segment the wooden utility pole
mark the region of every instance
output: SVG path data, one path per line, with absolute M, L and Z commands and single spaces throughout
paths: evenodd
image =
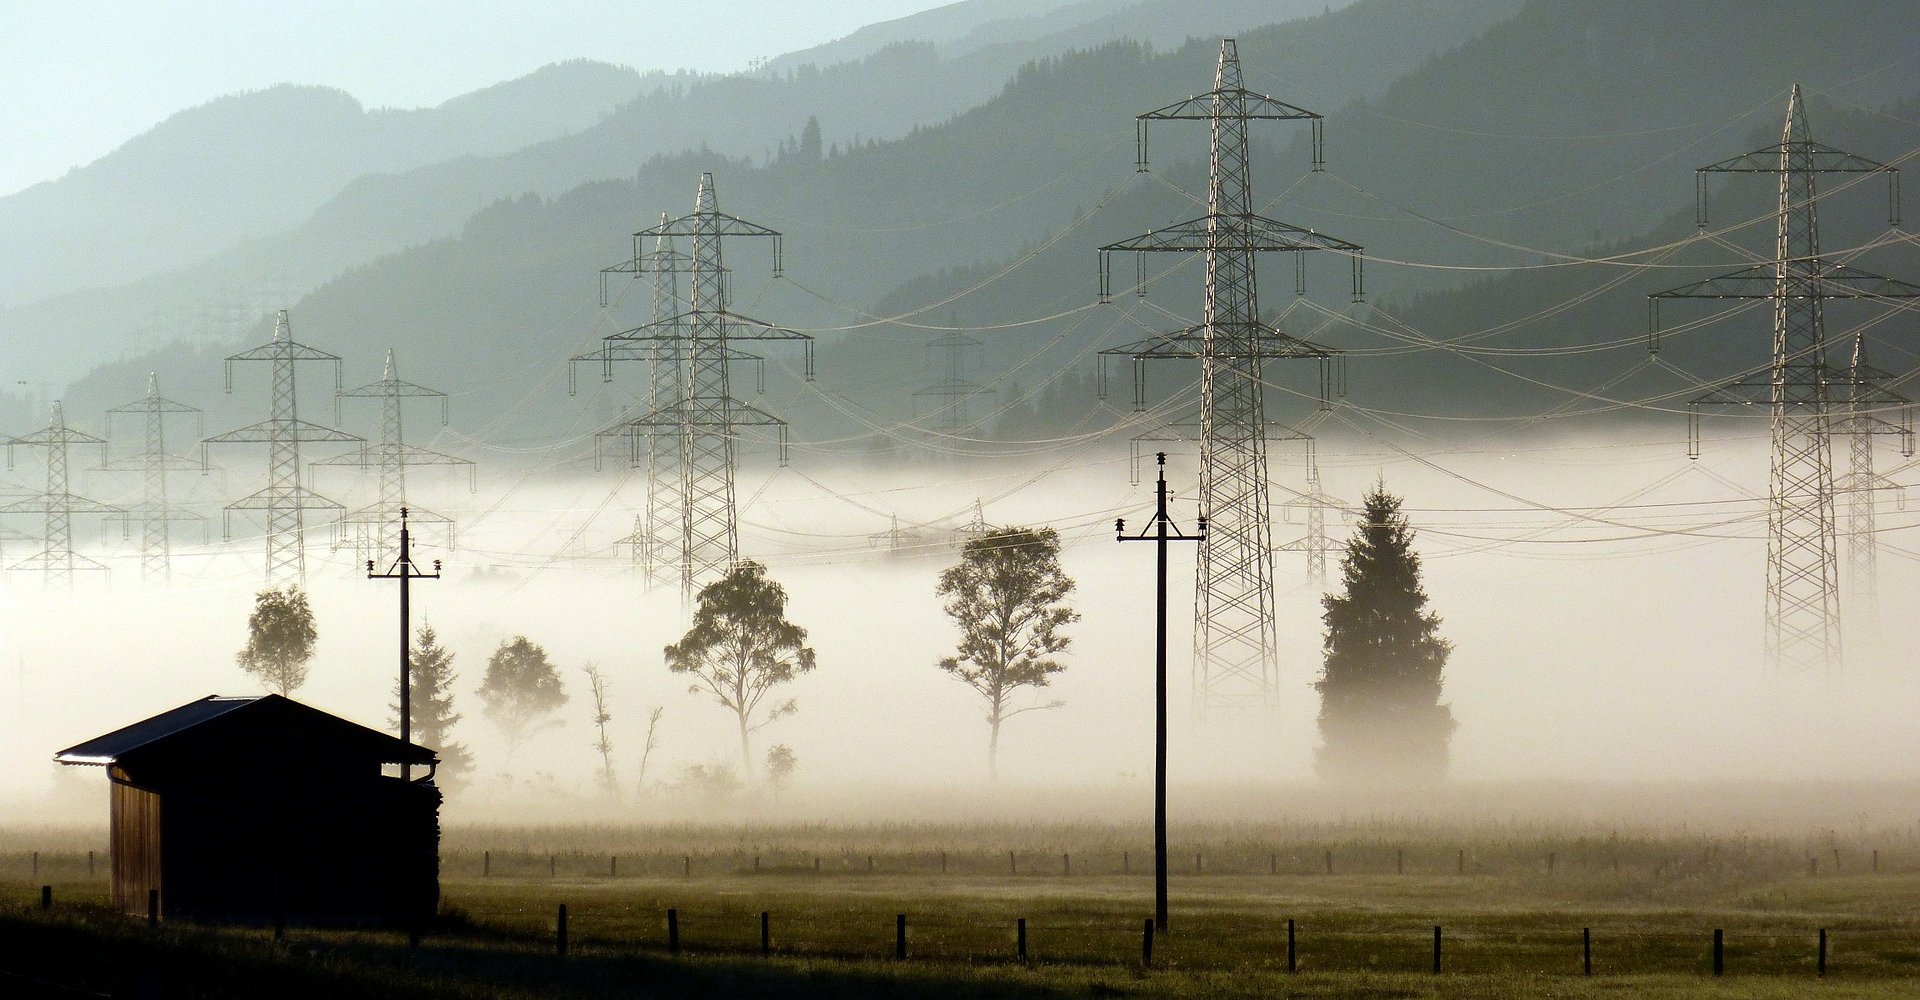
M 367 560 L 368 579 L 397 579 L 399 583 L 400 604 L 399 627 L 400 652 L 399 695 L 400 737 L 403 743 L 411 746 L 410 621 L 410 581 L 414 579 L 441 579 L 441 561 L 435 559 L 432 573 L 425 573 L 412 563 L 410 552 L 410 536 L 407 524 L 408 509 L 403 506 L 400 510 L 399 553 L 395 561 L 385 573 L 375 573 L 373 560 Z M 410 780 L 411 765 L 403 762 L 400 766 L 402 780 Z
M 1168 541 L 1203 542 L 1206 534 L 1206 517 L 1199 518 L 1197 534 L 1189 535 L 1181 532 L 1168 516 L 1168 494 L 1164 468 L 1166 455 L 1162 452 L 1157 454 L 1158 476 L 1156 513 L 1139 535 L 1126 536 L 1124 519 L 1117 519 L 1115 525 L 1117 541 L 1154 541 L 1157 549 L 1156 644 L 1156 736 L 1154 833 L 1155 841 L 1155 928 L 1164 934 L 1168 927 L 1166 778 L 1167 774 L 1167 667 Z

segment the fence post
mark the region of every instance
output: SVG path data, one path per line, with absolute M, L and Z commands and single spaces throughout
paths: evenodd
M 761 952 L 763 957 L 770 955 L 770 916 L 768 911 L 762 911 L 760 915 L 760 936 Z
M 618 861 L 617 854 L 610 855 L 610 877 L 617 877 L 618 873 L 617 869 Z
M 692 856 L 689 854 L 684 857 L 683 877 L 691 877 L 691 864 Z
M 1591 977 L 1592 971 L 1591 928 L 1583 928 L 1583 975 Z
M 757 874 L 761 869 L 761 856 L 757 853 L 754 857 L 754 870 Z
M 1712 957 L 1713 975 L 1717 977 L 1724 975 L 1724 946 L 1723 929 L 1715 928 L 1713 932 L 1713 942 Z
M 1130 874 L 1130 851 L 1123 850 L 1123 874 Z
M 40 909 L 47 910 L 52 908 L 52 885 L 42 885 L 40 895 Z
M 869 855 L 867 859 L 868 863 L 867 869 L 869 874 L 872 874 L 875 870 L 875 860 L 873 855 Z
M 89 877 L 95 876 L 95 850 L 88 850 L 88 873 Z M 1877 873 L 1877 850 L 1875 853 L 1876 863 L 1875 870 Z
M 1547 860 L 1547 874 L 1551 877 L 1554 873 L 1556 865 L 1556 853 L 1550 851 Z
M 1144 921 L 1142 935 L 1142 956 L 1141 960 L 1143 968 L 1151 968 L 1154 938 L 1154 921 L 1149 918 Z
M 668 947 L 670 954 L 676 954 L 680 951 L 677 908 L 668 908 L 667 913 Z
M 1017 858 L 1015 852 L 1011 850 L 1009 852 L 1010 873 L 1017 876 Z
M 1287 922 L 1287 970 L 1290 974 L 1297 972 L 1297 956 L 1295 930 L 1295 919 L 1289 918 Z
M 1196 875 L 1203 873 L 1203 856 L 1201 852 L 1196 852 L 1195 859 L 1194 871 Z
M 568 909 L 565 903 L 558 904 L 556 928 L 556 954 L 560 957 L 565 957 L 567 953 L 568 939 Z
M 557 875 L 557 864 L 555 854 L 549 851 L 549 877 L 552 878 Z
M 1023 917 L 1017 919 L 1017 957 L 1020 962 L 1025 963 L 1028 957 L 1027 942 L 1027 920 Z
M 1063 860 L 1063 875 L 1070 877 L 1072 873 L 1070 856 L 1070 852 L 1063 852 L 1062 856 Z
M 1824 928 L 1820 928 L 1818 937 L 1817 975 L 1824 977 L 1826 973 L 1828 946 L 1828 931 Z
M 1333 852 L 1329 850 L 1325 852 L 1325 859 L 1326 871 L 1328 875 L 1334 874 L 1334 865 Z
M 490 877 L 490 850 L 483 852 L 483 877 Z
M 38 879 L 40 872 L 40 852 L 36 850 L 32 852 L 32 878 Z
M 948 868 L 948 854 L 944 849 L 940 854 L 940 858 L 941 872 L 943 875 L 947 874 Z
M 1277 853 L 1270 853 L 1270 875 L 1277 875 Z
M 1432 970 L 1434 975 L 1440 975 L 1442 967 L 1442 929 L 1441 925 L 1434 925 L 1433 930 L 1433 941 Z
M 902 913 L 896 915 L 896 927 L 895 954 L 896 960 L 903 961 L 907 958 L 907 946 L 906 915 Z
M 1879 870 L 1879 865 L 1878 861 L 1879 855 L 1879 851 L 1875 848 L 1871 854 L 1871 874 L 1878 874 Z M 90 863 L 91 861 L 91 851 L 90 853 Z M 91 873 L 91 865 L 90 867 L 90 875 Z
M 1465 853 L 1463 848 L 1458 853 L 1458 858 L 1457 863 L 1459 875 L 1465 875 Z

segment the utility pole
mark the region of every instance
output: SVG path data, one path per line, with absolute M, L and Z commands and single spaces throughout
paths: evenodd
M 102 564 L 77 554 L 72 547 L 71 520 L 75 512 L 107 514 L 124 513 L 123 509 L 70 493 L 67 454 L 71 444 L 99 444 L 104 460 L 106 439 L 67 427 L 60 401 L 52 402 L 49 424 L 45 430 L 7 440 L 8 466 L 12 467 L 16 447 L 37 447 L 46 449 L 45 492 L 0 507 L 0 513 L 43 513 L 45 534 L 43 551 L 9 568 L 13 570 L 42 570 L 47 587 L 70 590 L 77 570 L 106 570 Z
M 686 313 L 605 338 L 611 351 L 639 345 L 672 345 L 676 366 L 684 359 L 684 393 L 680 398 L 656 403 L 648 412 L 600 431 L 599 438 L 623 438 L 637 457 L 639 438 L 664 433 L 680 437 L 684 491 L 677 508 L 663 513 L 679 526 L 677 557 L 683 599 L 726 572 L 739 557 L 735 492 L 737 442 L 744 427 L 770 427 L 778 431 L 780 462 L 786 462 L 786 422 L 732 396 L 730 365 L 751 358 L 729 345 L 736 340 L 800 341 L 805 347 L 805 378 L 813 377 L 813 338 L 730 311 L 730 274 L 721 256 L 724 238 L 763 237 L 773 240 L 775 278 L 781 274 L 781 237 L 778 232 L 720 212 L 712 174 L 702 173 L 693 213 L 634 234 L 634 273 L 647 273 L 649 260 L 641 251 L 644 241 L 690 236 L 693 249 L 689 267 L 693 282 Z
M 364 438 L 298 419 L 295 364 L 304 361 L 333 361 L 336 392 L 341 388 L 340 357 L 292 340 L 287 310 L 278 310 L 273 338 L 269 343 L 226 358 L 225 389 L 231 394 L 233 366 L 238 361 L 270 361 L 272 366 L 272 408 L 269 420 L 203 439 L 203 466 L 206 445 L 217 443 L 266 443 L 269 447 L 269 481 L 265 488 L 226 506 L 223 519 L 223 537 L 230 538 L 232 514 L 237 510 L 264 510 L 267 519 L 266 582 L 271 588 L 305 582 L 305 513 L 310 510 L 342 511 L 343 506 L 300 485 L 300 446 L 301 442 L 364 443 Z
M 386 572 L 376 574 L 374 560 L 366 561 L 368 579 L 397 579 L 399 583 L 399 634 L 400 644 L 399 697 L 400 737 L 404 744 L 411 745 L 411 715 L 410 582 L 415 579 L 441 579 L 441 561 L 435 559 L 432 573 L 424 573 L 411 560 L 407 507 L 399 509 L 398 556 Z M 403 762 L 400 766 L 402 781 L 410 780 L 411 765 Z
M 1148 122 L 1164 120 L 1198 120 L 1210 122 L 1212 151 L 1207 215 L 1101 248 L 1100 300 L 1111 298 L 1111 253 L 1202 253 L 1206 262 L 1206 297 L 1203 323 L 1115 350 L 1134 359 L 1137 376 L 1147 360 L 1192 359 L 1200 362 L 1200 506 L 1213 528 L 1200 548 L 1195 629 L 1194 697 L 1196 710 L 1269 708 L 1277 691 L 1277 640 L 1273 606 L 1273 549 L 1268 494 L 1263 365 L 1272 360 L 1313 359 L 1320 363 L 1323 406 L 1334 388 L 1334 351 L 1282 333 L 1260 319 L 1255 260 L 1263 252 L 1295 252 L 1295 291 L 1304 294 L 1306 251 L 1331 251 L 1349 255 L 1354 301 L 1359 301 L 1362 287 L 1361 246 L 1256 214 L 1251 189 L 1248 124 L 1257 120 L 1299 120 L 1311 123 L 1314 169 L 1321 167 L 1321 115 L 1245 89 L 1234 39 L 1225 39 L 1212 91 L 1137 117 L 1138 167 L 1146 170 Z
M 1650 295 L 1650 349 L 1658 352 L 1659 304 L 1666 299 L 1762 299 L 1772 304 L 1772 363 L 1690 400 L 1690 459 L 1699 456 L 1699 412 L 1705 406 L 1765 406 L 1770 416 L 1771 439 L 1765 644 L 1767 666 L 1776 672 L 1836 677 L 1840 669 L 1842 642 L 1831 437 L 1859 415 L 1880 422 L 1877 413 L 1901 410 L 1900 425 L 1885 424 L 1911 441 L 1907 402 L 1891 390 L 1892 380 L 1828 364 L 1823 302 L 1838 299 L 1891 300 L 1920 298 L 1920 287 L 1872 274 L 1820 256 L 1814 182 L 1821 173 L 1885 173 L 1889 179 L 1889 222 L 1898 224 L 1897 174 L 1893 168 L 1811 140 L 1800 87 L 1792 87 L 1781 142 L 1696 170 L 1697 224 L 1705 227 L 1707 173 L 1758 173 L 1779 175 L 1773 261 Z M 1845 405 L 1849 419 L 1835 420 L 1835 403 Z M 1847 399 L 1835 400 L 1836 387 L 1847 393 Z
M 1207 517 L 1199 517 L 1197 534 L 1186 535 L 1170 520 L 1164 467 L 1166 456 L 1164 452 L 1157 455 L 1159 469 L 1156 512 L 1140 535 L 1126 536 L 1124 519 L 1116 519 L 1115 528 L 1118 542 L 1153 541 L 1157 549 L 1156 632 L 1156 726 L 1154 847 L 1155 855 L 1155 928 L 1163 934 L 1168 928 L 1167 830 L 1166 788 L 1167 782 L 1167 665 L 1168 543 L 1172 541 L 1188 541 L 1205 544 L 1208 528 Z
M 408 509 L 413 520 L 444 525 L 448 547 L 453 548 L 454 534 L 452 518 L 409 505 L 406 490 L 406 469 L 412 465 L 467 466 L 470 492 L 477 489 L 477 474 L 473 461 L 405 443 L 402 400 L 412 398 L 438 399 L 442 426 L 447 422 L 447 394 L 398 378 L 394 350 L 388 349 L 381 381 L 336 393 L 336 423 L 340 422 L 340 400 L 344 398 L 377 398 L 382 406 L 380 443 L 315 463 L 309 468 L 328 467 L 378 468 L 379 477 L 377 503 L 345 514 L 341 522 L 353 528 L 352 544 L 360 561 L 394 549 L 397 518 L 401 509 Z
M 112 437 L 113 415 L 118 414 L 139 414 L 144 416 L 144 446 L 140 453 L 104 462 L 101 467 L 104 471 L 138 471 L 142 473 L 143 491 L 141 500 L 134 511 L 142 522 L 141 559 L 143 581 L 151 583 L 170 580 L 170 524 L 175 521 L 205 520 L 201 514 L 169 503 L 166 478 L 169 472 L 194 467 L 190 460 L 168 453 L 165 442 L 165 422 L 167 414 L 200 413 L 199 408 L 161 397 L 156 373 L 149 373 L 146 395 L 142 398 L 107 411 L 108 438 Z

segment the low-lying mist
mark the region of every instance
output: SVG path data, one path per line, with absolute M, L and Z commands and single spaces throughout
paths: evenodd
M 474 751 L 477 766 L 447 802 L 449 824 L 729 822 L 1140 822 L 1152 805 L 1153 550 L 1112 541 L 1115 516 L 1141 525 L 1152 508 L 1152 481 L 1130 484 L 1127 456 L 1111 449 L 1040 462 L 826 464 L 802 458 L 788 471 L 751 464 L 740 473 L 741 547 L 790 592 L 789 618 L 809 631 L 820 665 L 786 689 L 800 710 L 755 734 L 752 773 L 741 762 L 733 716 L 667 671 L 661 652 L 688 624 L 678 593 L 648 593 L 612 540 L 630 532 L 642 482 L 619 471 L 558 477 L 491 475 L 482 491 L 419 498 L 462 521 L 458 549 L 426 539 L 419 560 L 445 559 L 446 578 L 414 585 L 414 624 L 431 623 L 455 658 L 456 737 Z M 1880 495 L 1879 635 L 1852 628 L 1840 681 L 1770 676 L 1762 661 L 1765 441 L 1746 426 L 1690 464 L 1682 444 L 1622 433 L 1504 445 L 1422 445 L 1419 460 L 1364 438 L 1321 442 L 1323 488 L 1353 504 L 1376 479 L 1405 499 L 1441 632 L 1455 644 L 1443 693 L 1457 720 L 1448 782 L 1432 789 L 1364 791 L 1325 787 L 1314 776 L 1321 595 L 1297 551 L 1277 555 L 1281 698 L 1270 712 L 1196 720 L 1188 709 L 1193 555 L 1188 545 L 1172 554 L 1172 807 L 1182 823 L 1368 818 L 1796 825 L 1911 822 L 1920 708 L 1913 619 L 1900 613 L 1920 592 L 1907 540 L 1920 517 Z M 62 594 L 15 573 L 0 604 L 0 796 L 9 824 L 105 822 L 105 781 L 97 770 L 52 766 L 53 751 L 207 694 L 260 690 L 236 665 L 261 564 L 256 537 L 229 546 L 177 544 L 173 586 L 144 587 L 131 560 Z M 933 591 L 977 498 L 989 523 L 1056 526 L 1079 613 L 1064 674 L 1026 703 L 1064 702 L 1011 720 L 1002 731 L 998 781 L 988 781 L 983 701 L 934 666 L 957 637 Z M 320 635 L 299 700 L 381 729 L 389 724 L 397 664 L 395 584 L 375 581 L 313 531 L 308 588 Z M 489 654 L 520 633 L 547 648 L 571 696 L 553 725 L 511 754 L 475 695 Z M 583 673 L 590 660 L 609 675 L 615 791 L 605 790 Z M 1297 453 L 1274 447 L 1275 507 L 1306 486 Z M 1194 461 L 1176 455 L 1169 470 L 1178 519 L 1193 521 Z M 770 745 L 791 747 L 798 769 L 776 790 L 759 772 Z M 658 706 L 658 744 L 639 773 L 649 710 Z M 890 546 L 892 514 L 905 526 L 942 529 Z M 1276 543 L 1305 531 L 1298 513 L 1273 525 Z M 1334 515 L 1328 529 L 1341 541 L 1351 529 Z

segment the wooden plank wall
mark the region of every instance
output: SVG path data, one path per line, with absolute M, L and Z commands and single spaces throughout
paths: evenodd
M 162 889 L 161 870 L 161 798 L 158 794 L 126 783 L 115 776 L 111 784 L 110 819 L 110 854 L 114 903 L 123 912 L 143 916 L 147 913 L 149 889 Z

